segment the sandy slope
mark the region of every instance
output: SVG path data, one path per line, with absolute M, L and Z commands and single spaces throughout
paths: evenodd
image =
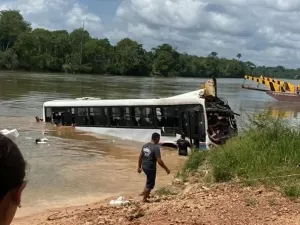
M 124 224 L 147 225 L 196 224 L 200 225 L 217 224 L 227 225 L 238 224 L 270 224 L 274 225 L 285 224 L 292 225 L 300 224 L 300 203 L 297 201 L 292 201 L 283 197 L 280 193 L 275 190 L 267 190 L 262 187 L 245 187 L 234 184 L 219 184 L 208 187 L 202 186 L 199 184 L 188 184 L 181 185 L 182 189 L 177 195 L 158 197 L 154 197 L 151 203 L 143 204 L 137 199 L 133 200 L 130 205 L 121 207 L 115 207 L 107 206 L 104 202 L 87 206 L 74 208 L 67 208 L 59 210 L 57 214 L 53 211 L 49 211 L 45 213 L 15 220 L 13 224 L 20 225 L 33 225 L 37 224 L 58 225 L 74 225 L 115 224 L 126 225 Z M 180 187 L 177 183 L 173 187 Z

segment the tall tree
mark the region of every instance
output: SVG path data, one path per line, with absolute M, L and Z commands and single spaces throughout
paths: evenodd
M 19 35 L 24 32 L 29 31 L 31 30 L 30 24 L 26 21 L 24 19 L 20 12 L 15 10 L 4 10 L 0 12 L 0 36 L 1 50 L 3 51 L 7 51 L 9 47 L 13 46 Z
M 216 52 L 211 52 L 209 55 L 209 57 L 217 57 L 218 55 L 218 53 Z
M 166 76 L 174 76 L 178 75 L 179 70 L 180 66 L 179 61 L 179 53 L 170 45 L 165 43 L 157 47 L 152 49 L 153 55 L 153 62 L 152 69 L 153 75 Z

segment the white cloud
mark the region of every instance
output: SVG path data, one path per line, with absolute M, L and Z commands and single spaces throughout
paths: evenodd
M 75 0 L 13 0 L 0 1 L 0 10 L 7 9 L 15 9 L 19 10 L 26 20 L 32 23 L 33 28 L 45 28 L 53 30 L 58 29 L 66 29 L 70 31 L 81 26 L 84 20 L 86 30 L 89 30 L 92 35 L 98 36 L 102 34 L 102 29 L 101 20 L 99 16 L 88 12 L 87 7 L 79 3 Z
M 192 54 L 208 55 L 212 51 L 218 52 L 219 56 L 230 57 L 235 57 L 237 53 L 241 53 L 244 60 L 250 60 L 259 65 L 265 64 L 270 65 L 282 65 L 292 67 L 300 67 L 300 25 L 298 22 L 300 19 L 300 0 L 125 0 L 119 7 L 116 12 L 118 33 L 111 31 L 106 33 L 108 37 L 117 40 L 126 36 L 134 38 L 148 46 L 164 42 L 168 42 L 178 47 L 179 51 L 186 51 Z

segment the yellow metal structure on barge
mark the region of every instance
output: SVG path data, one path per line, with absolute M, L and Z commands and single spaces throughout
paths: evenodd
M 246 80 L 250 80 L 257 83 L 257 87 L 245 86 L 243 83 L 242 88 L 252 90 L 261 91 L 265 92 L 270 96 L 278 101 L 283 102 L 291 102 L 300 103 L 300 83 L 296 86 L 290 82 L 283 81 L 272 78 L 262 76 L 258 77 L 251 76 L 249 75 L 245 75 L 244 78 L 244 84 Z M 268 89 L 260 89 L 258 85 L 263 84 Z

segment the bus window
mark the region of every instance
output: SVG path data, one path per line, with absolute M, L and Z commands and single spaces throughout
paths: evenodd
M 52 107 L 47 113 L 47 109 L 46 111 L 46 119 L 50 121 L 48 122 L 54 122 L 56 125 L 69 126 L 73 123 L 72 122 L 71 109 L 67 107 Z M 50 114 L 51 112 L 51 116 Z
M 110 118 L 111 126 L 119 126 L 120 121 L 121 111 L 119 107 L 112 107 L 111 109 L 111 113 Z
M 139 127 L 140 125 L 141 112 L 139 107 L 135 107 L 133 110 L 132 121 L 134 127 Z
M 90 124 L 90 119 L 88 113 L 88 108 L 75 108 L 75 120 L 76 126 L 85 126 Z
M 145 108 L 140 108 L 142 109 L 141 112 L 142 112 L 141 115 L 141 119 L 140 123 L 142 127 L 152 127 L 154 126 L 153 119 L 154 115 L 153 114 L 153 109 L 149 107 L 143 107 Z
M 153 109 L 150 107 L 136 107 L 134 108 L 133 125 L 136 127 L 152 127 L 154 126 L 153 119 Z
M 93 107 L 95 108 L 90 108 L 91 125 L 100 127 L 104 127 L 108 126 L 109 119 L 108 114 L 108 109 L 103 107 Z M 92 119 L 93 117 L 93 121 Z
M 155 120 L 156 118 L 156 124 L 158 127 L 162 127 L 164 126 L 164 122 L 163 113 L 161 108 L 156 108 L 156 115 Z
M 67 108 L 63 114 L 62 121 L 63 125 L 66 126 L 71 126 L 73 122 L 72 121 L 72 116 L 71 109 L 69 108 Z
M 124 108 L 122 107 L 120 111 L 120 121 L 119 126 L 124 127 L 129 127 L 131 126 L 131 122 L 130 109 L 129 107 L 124 107 Z
M 172 127 L 176 128 L 179 127 L 179 112 L 177 108 L 178 107 L 172 107 L 168 106 L 166 107 L 162 107 L 156 108 L 156 122 L 158 127 Z

